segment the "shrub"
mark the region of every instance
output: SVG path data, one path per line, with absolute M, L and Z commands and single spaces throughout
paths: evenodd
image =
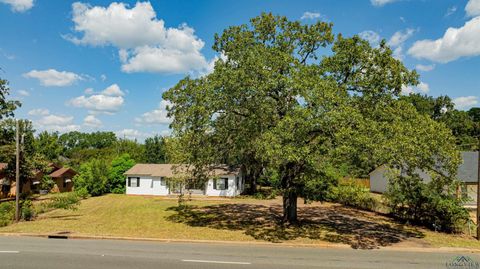
M 89 194 L 86 188 L 81 188 L 76 190 L 75 191 L 75 192 L 79 198 L 84 199 L 86 199 L 89 195 Z
M 0 203 L 0 227 L 6 226 L 12 223 L 15 213 L 15 206 L 14 202 L 2 202 L 4 203 Z
M 44 175 L 41 180 L 41 184 L 40 186 L 41 190 L 45 190 L 50 191 L 53 187 L 55 183 L 51 177 L 47 175 Z
M 59 194 L 53 197 L 52 198 L 47 204 L 49 208 L 56 209 L 67 209 L 76 210 L 77 208 L 80 203 L 80 197 L 74 192 L 68 192 L 70 193 L 65 193 Z
M 123 154 L 112 160 L 109 171 L 108 180 L 109 178 L 108 185 L 108 192 L 120 194 L 125 193 L 125 178 L 124 173 L 129 169 L 135 165 L 135 160 L 131 158 L 129 154 Z
M 428 183 L 424 183 L 417 174 L 409 176 L 400 176 L 390 181 L 389 188 L 385 196 L 392 215 L 400 219 L 422 225 L 435 230 L 447 232 L 460 232 L 470 218 L 467 210 L 463 206 L 464 201 L 460 198 L 455 197 L 454 192 L 455 186 L 455 182 L 448 184 L 442 183 L 434 179 Z
M 26 221 L 30 221 L 31 220 L 35 217 L 35 213 L 33 207 L 32 201 L 30 200 L 25 200 L 22 202 L 21 209 L 21 219 Z
M 98 196 L 108 192 L 108 167 L 107 162 L 102 159 L 93 159 L 81 165 L 79 170 L 79 174 L 76 175 L 74 179 L 75 188 L 80 189 L 85 188 L 91 196 Z
M 253 195 L 253 196 L 255 199 L 266 200 L 275 199 L 279 194 L 279 190 L 269 187 L 265 187 L 263 188 L 259 188 Z
M 341 183 L 337 186 L 332 187 L 328 195 L 328 200 L 334 202 L 340 203 L 345 205 L 361 209 L 370 210 L 375 210 L 377 207 L 377 202 L 371 195 L 369 189 L 361 186 L 352 181 L 351 181 Z

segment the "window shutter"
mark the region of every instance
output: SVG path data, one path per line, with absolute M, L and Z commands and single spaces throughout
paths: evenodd
M 214 180 L 213 178 L 213 189 L 216 190 L 217 188 L 217 184 L 215 183 L 217 183 L 215 178 Z
M 137 187 L 140 187 L 140 179 L 141 178 L 137 177 Z
M 223 179 L 225 180 L 225 190 L 229 189 L 228 188 L 228 178 Z
M 131 187 L 131 179 L 129 176 L 127 180 L 128 182 L 127 183 L 128 187 Z

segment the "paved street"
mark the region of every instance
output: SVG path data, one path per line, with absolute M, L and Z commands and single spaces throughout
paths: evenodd
M 329 249 L 317 248 L 298 248 L 274 246 L 270 247 L 266 246 L 187 243 L 169 243 L 107 240 L 74 240 L 0 236 L 0 268 L 34 268 L 38 269 L 45 268 L 51 269 L 92 268 L 112 269 L 127 268 L 231 268 L 339 268 L 386 268 L 390 269 L 401 268 L 446 268 L 445 263 L 463 253 L 435 253 L 382 250 L 358 250 L 333 248 Z M 476 261 L 480 261 L 480 254 L 464 253 Z

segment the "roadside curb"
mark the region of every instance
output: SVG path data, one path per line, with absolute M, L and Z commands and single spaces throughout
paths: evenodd
M 35 237 L 57 239 L 95 240 L 107 240 L 130 241 L 156 242 L 165 243 L 186 243 L 209 244 L 245 245 L 273 247 L 323 248 L 346 249 L 355 249 L 346 244 L 325 243 L 321 244 L 317 243 L 313 244 L 307 244 L 301 243 L 297 244 L 293 243 L 277 243 L 267 242 L 245 241 L 232 241 L 210 240 L 175 239 L 148 238 L 136 237 L 101 236 L 65 234 L 59 233 L 53 234 L 31 233 L 0 233 L 0 236 L 23 237 Z M 380 251 L 418 252 L 445 253 L 480 253 L 480 249 L 461 248 L 451 247 L 406 247 L 388 246 L 375 249 L 361 249 L 359 250 Z

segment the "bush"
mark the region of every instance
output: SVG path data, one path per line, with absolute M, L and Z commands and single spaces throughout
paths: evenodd
M 125 193 L 125 178 L 124 173 L 129 169 L 135 165 L 135 160 L 131 158 L 129 154 L 123 154 L 112 160 L 109 171 L 108 180 L 109 178 L 108 184 L 108 188 L 107 192 L 110 192 L 120 194 Z
M 2 202 L 4 203 L 0 203 L 0 227 L 6 226 L 12 223 L 15 215 L 15 203 L 13 202 Z
M 75 188 L 80 189 L 85 188 L 91 196 L 98 196 L 108 192 L 109 187 L 108 182 L 109 170 L 106 161 L 99 159 L 93 159 L 85 163 L 80 166 L 79 173 L 74 178 Z
M 47 175 L 44 175 L 41 180 L 41 184 L 40 186 L 41 190 L 45 190 L 50 191 L 53 187 L 55 184 L 55 183 L 51 177 Z
M 468 211 L 463 207 L 464 201 L 460 198 L 455 197 L 454 192 L 455 188 L 455 182 L 448 184 L 441 183 L 434 179 L 428 183 L 424 183 L 417 174 L 411 176 L 402 176 L 395 179 L 390 182 L 389 188 L 385 196 L 393 216 L 405 221 L 416 223 L 438 231 L 451 232 L 460 232 L 464 227 L 469 219 Z
M 47 205 L 49 208 L 56 209 L 67 209 L 76 210 L 78 206 L 80 203 L 80 197 L 74 192 L 68 192 L 70 193 L 65 193 L 59 194 L 55 196 L 49 201 Z
M 81 188 L 76 190 L 75 191 L 76 194 L 79 198 L 84 199 L 88 198 L 89 194 L 86 188 Z
M 377 207 L 377 202 L 371 195 L 369 189 L 364 187 L 360 186 L 354 182 L 350 181 L 341 183 L 337 186 L 332 187 L 327 197 L 328 201 L 340 203 L 344 205 L 367 210 L 375 210 Z
M 268 200 L 275 199 L 279 194 L 279 190 L 269 187 L 267 188 L 260 188 L 253 194 L 253 198 L 263 200 Z
M 31 220 L 35 217 L 35 213 L 33 209 L 33 205 L 31 200 L 25 200 L 22 202 L 21 209 L 21 219 L 26 221 L 30 221 Z

